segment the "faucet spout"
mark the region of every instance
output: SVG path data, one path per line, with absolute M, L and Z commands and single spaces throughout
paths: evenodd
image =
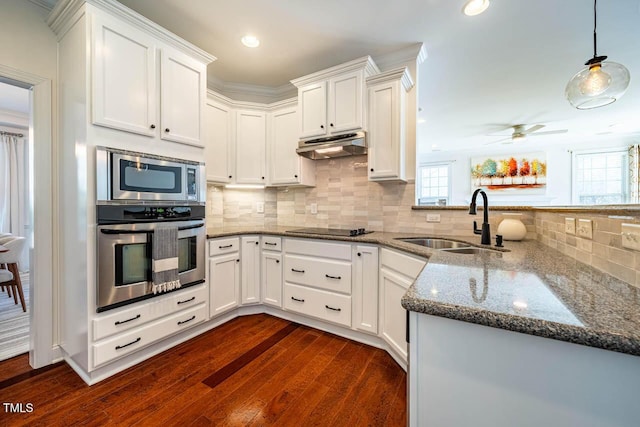
M 474 191 L 470 205 L 469 212 L 470 215 L 476 215 L 476 200 L 479 193 L 483 199 L 483 221 L 482 228 L 478 230 L 476 221 L 474 221 L 474 234 L 481 234 L 481 244 L 490 245 L 491 243 L 491 238 L 490 227 L 488 217 L 488 199 L 486 193 L 482 189 L 478 189 Z

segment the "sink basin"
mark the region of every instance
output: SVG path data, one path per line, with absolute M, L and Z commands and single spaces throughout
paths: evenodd
M 400 238 L 396 240 L 414 244 L 426 247 L 433 249 L 459 249 L 466 248 L 473 249 L 470 244 L 465 243 L 451 240 L 443 239 L 419 238 Z
M 460 254 L 477 254 L 481 252 L 485 251 L 488 249 L 484 249 L 475 247 L 461 247 L 463 248 L 445 249 L 443 250 L 444 252 Z

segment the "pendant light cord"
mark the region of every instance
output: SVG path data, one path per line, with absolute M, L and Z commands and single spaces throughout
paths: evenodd
M 593 36 L 594 54 L 594 58 L 597 57 L 597 38 L 596 34 L 597 22 L 597 10 L 596 8 L 597 0 L 594 0 L 594 27 Z

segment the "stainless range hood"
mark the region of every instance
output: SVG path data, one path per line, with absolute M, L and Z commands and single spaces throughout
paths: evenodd
M 346 156 L 367 154 L 366 133 L 363 131 L 344 134 L 308 140 L 299 141 L 299 148 L 295 151 L 300 155 L 313 160 L 319 160 Z

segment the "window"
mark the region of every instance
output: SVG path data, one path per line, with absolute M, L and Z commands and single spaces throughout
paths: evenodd
M 629 202 L 629 182 L 628 177 L 629 165 L 627 148 L 617 150 L 575 153 L 573 159 L 573 202 L 578 204 L 585 205 L 619 204 Z
M 430 163 L 419 166 L 418 185 L 418 205 L 445 205 L 449 204 L 450 194 L 450 163 Z

